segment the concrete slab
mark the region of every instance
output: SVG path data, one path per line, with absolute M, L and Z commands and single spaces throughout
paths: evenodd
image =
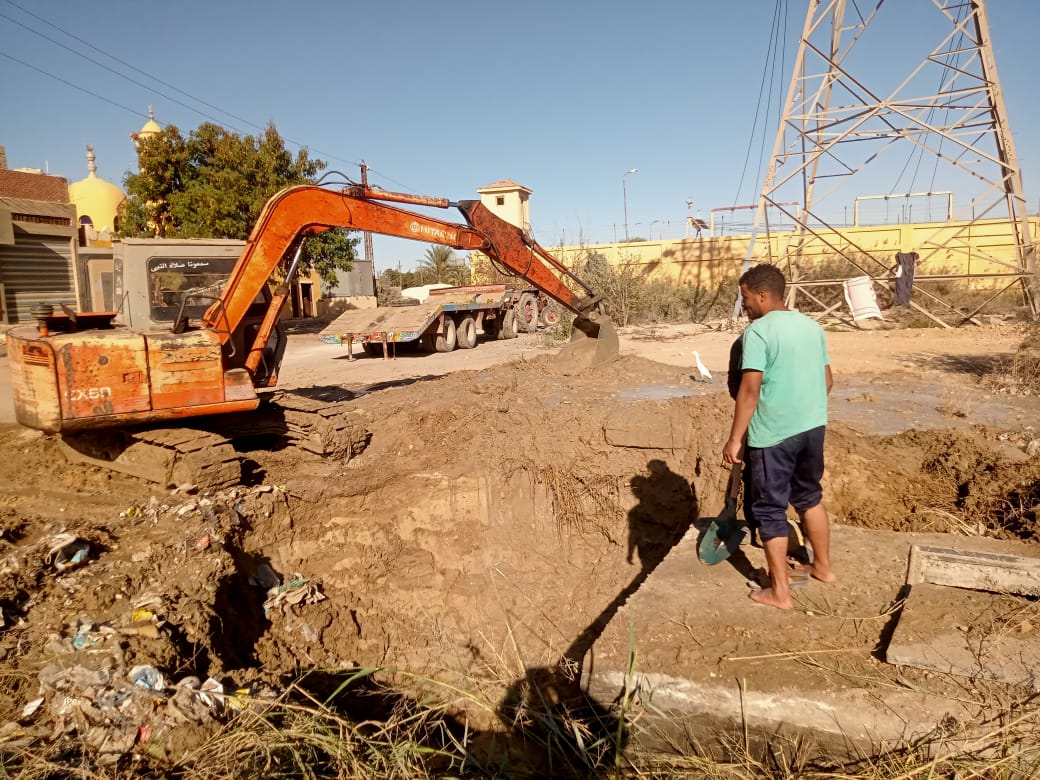
M 1035 596 L 1040 595 L 1040 560 L 1018 556 L 939 548 L 916 544 L 911 551 L 908 575 L 908 584 L 926 583 L 993 592 Z
M 607 443 L 613 446 L 648 449 L 674 450 L 686 447 L 690 429 L 689 420 L 678 420 L 663 414 L 648 421 L 646 417 L 633 415 L 628 411 L 620 411 L 610 416 L 604 425 L 604 433 Z
M 1009 550 L 1008 542 L 939 534 L 910 534 L 837 526 L 832 530 L 832 555 L 840 581 L 829 585 L 813 581 L 809 588 L 793 592 L 796 609 L 782 612 L 747 600 L 746 580 L 765 564 L 762 550 L 745 546 L 717 567 L 700 564 L 695 553 L 699 530 L 694 527 L 621 606 L 591 647 L 582 667 L 583 686 L 601 703 L 628 696 L 640 709 L 637 740 L 661 744 L 738 725 L 744 732 L 767 739 L 783 733 L 825 745 L 832 756 L 912 739 L 961 723 L 974 723 L 986 707 L 985 692 L 974 702 L 962 682 L 936 672 L 886 664 L 882 654 L 902 602 L 910 549 L 913 544 L 994 552 Z M 1036 554 L 1036 549 L 1022 544 L 1013 551 Z
M 886 654 L 887 662 L 972 678 L 990 679 L 1029 687 L 1040 692 L 1040 625 L 1036 624 L 1037 613 L 1029 600 L 1016 596 L 921 583 L 912 586 Z

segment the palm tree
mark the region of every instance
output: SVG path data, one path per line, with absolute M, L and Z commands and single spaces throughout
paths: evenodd
M 464 265 L 459 263 L 453 250 L 449 247 L 441 245 L 433 245 L 427 250 L 423 259 L 419 264 L 419 269 L 424 272 L 430 272 L 435 278 L 438 283 L 460 284 L 463 280 L 466 269 Z

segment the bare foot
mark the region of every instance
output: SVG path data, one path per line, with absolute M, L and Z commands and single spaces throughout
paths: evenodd
M 836 581 L 837 577 L 830 568 L 825 568 L 821 567 L 817 564 L 791 563 L 790 567 L 792 571 L 807 571 L 813 578 L 825 583 L 832 583 Z
M 830 568 L 824 568 L 820 567 L 816 564 L 810 564 L 804 567 L 806 570 L 810 572 L 811 576 L 819 581 L 826 583 L 832 583 L 836 581 L 837 577 Z
M 789 595 L 785 599 L 781 599 L 776 596 L 772 588 L 767 588 L 759 590 L 752 590 L 749 594 L 750 599 L 758 603 L 782 609 L 791 609 L 793 606 L 793 602 Z

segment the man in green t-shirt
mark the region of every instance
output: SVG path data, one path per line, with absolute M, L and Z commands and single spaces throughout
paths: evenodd
M 801 313 L 788 310 L 784 304 L 785 278 L 774 265 L 759 265 L 746 272 L 739 280 L 744 309 L 751 321 L 743 336 L 742 376 L 729 438 L 724 447 L 723 458 L 728 465 L 749 460 L 754 498 L 752 507 L 769 568 L 770 587 L 750 593 L 753 601 L 784 609 L 793 607 L 787 565 L 788 525 L 786 518 L 788 503 L 798 512 L 814 554 L 807 567 L 814 578 L 828 583 L 836 580 L 830 565 L 829 518 L 822 501 L 820 482 L 824 468 L 823 446 L 827 417 L 827 397 L 833 385 L 825 337 L 819 324 Z M 746 454 L 741 440 L 747 434 Z

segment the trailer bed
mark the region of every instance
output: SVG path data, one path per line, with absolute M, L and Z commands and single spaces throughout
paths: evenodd
M 504 285 L 482 285 L 432 290 L 426 302 L 413 305 L 385 307 L 346 311 L 330 323 L 319 335 L 319 339 L 324 343 L 343 344 L 356 341 L 387 342 L 406 342 L 415 340 L 431 329 L 442 314 L 460 312 L 498 311 L 509 303 L 509 289 Z

